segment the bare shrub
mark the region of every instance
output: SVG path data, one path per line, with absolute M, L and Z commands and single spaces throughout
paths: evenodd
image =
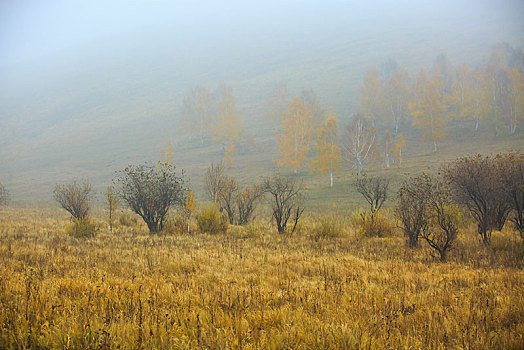
M 416 177 L 411 178 L 403 184 L 399 192 L 399 201 L 396 208 L 396 214 L 402 223 L 404 231 L 409 240 L 409 246 L 414 247 L 417 243 L 419 238 L 424 239 L 430 247 L 434 249 L 439 253 L 441 262 L 446 259 L 447 253 L 452 246 L 457 237 L 460 220 L 459 209 L 452 203 L 449 190 L 441 180 L 435 179 L 424 173 Z
M 395 209 L 395 215 L 400 220 L 404 234 L 408 239 L 408 244 L 411 248 L 418 246 L 418 239 L 427 226 L 428 209 L 430 190 L 428 180 L 428 175 L 423 174 L 419 176 L 411 178 L 403 183 L 398 192 L 398 200 Z
M 511 210 L 509 218 L 513 223 L 515 228 L 522 234 L 524 234 L 524 155 L 517 153 L 508 153 L 506 154 L 500 154 L 496 156 L 497 168 L 499 169 L 502 179 L 502 189 L 505 195 L 507 203 Z
M 219 195 L 223 190 L 225 183 L 225 176 L 224 171 L 225 167 L 223 161 L 218 163 L 212 163 L 206 171 L 205 178 L 205 189 L 209 198 L 213 204 L 217 204 L 219 200 Z
M 432 189 L 429 204 L 430 210 L 428 219 L 429 225 L 422 232 L 422 238 L 434 249 L 439 253 L 441 261 L 445 261 L 449 249 L 452 248 L 458 234 L 458 229 L 460 222 L 460 213 L 458 207 L 451 202 L 450 195 L 443 187 L 442 182 L 437 182 L 430 185 Z
M 501 230 L 511 210 L 504 189 L 501 172 L 499 171 L 496 159 L 492 156 L 481 156 L 480 154 L 475 156 L 470 156 L 457 159 L 443 169 L 443 173 L 453 192 L 456 201 L 467 209 L 477 222 L 478 232 L 481 237 L 484 244 L 488 245 L 490 242 L 492 229 Z
M 370 217 L 372 221 L 375 215 L 382 207 L 387 198 L 389 184 L 390 180 L 382 177 L 377 177 L 371 178 L 364 175 L 356 181 L 355 185 L 357 190 L 366 200 L 370 206 L 370 210 L 371 214 Z
M 262 185 L 255 185 L 250 186 L 246 186 L 243 191 L 238 192 L 236 196 L 236 204 L 238 211 L 238 220 L 237 224 L 242 225 L 246 224 L 253 219 L 254 213 L 258 202 L 263 195 L 263 190 Z
M 288 177 L 284 177 L 280 175 L 274 175 L 276 176 L 265 178 L 263 185 L 263 191 L 270 194 L 270 204 L 272 208 L 272 214 L 277 226 L 278 233 L 282 233 L 286 232 L 287 226 L 290 219 L 294 222 L 291 231 L 292 234 L 295 230 L 299 220 L 304 211 L 303 202 L 302 187 L 295 178 Z
M 75 181 L 71 182 L 73 183 L 57 185 L 53 192 L 54 198 L 60 205 L 64 209 L 72 215 L 76 219 L 83 219 L 88 216 L 89 208 L 89 198 L 91 190 L 92 189 L 90 184 L 86 182 L 80 184 Z
M 151 233 L 157 233 L 163 229 L 164 221 L 168 212 L 172 206 L 184 206 L 185 194 L 183 172 L 181 177 L 177 176 L 175 172 L 175 167 L 169 164 L 165 164 L 161 167 L 157 167 L 146 164 L 135 166 L 129 166 L 122 171 L 116 181 L 120 187 L 120 195 L 123 201 L 137 214 L 143 219 Z
M 218 192 L 218 197 L 221 210 L 225 210 L 230 224 L 235 224 L 235 216 L 236 212 L 235 203 L 234 203 L 238 188 L 238 184 L 234 178 L 226 175 L 223 175 L 223 183 L 219 193 Z

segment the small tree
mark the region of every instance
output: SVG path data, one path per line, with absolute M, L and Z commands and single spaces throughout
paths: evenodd
M 383 205 L 387 198 L 388 189 L 390 180 L 382 177 L 371 178 L 364 176 L 357 180 L 355 184 L 358 192 L 366 199 L 370 206 L 371 216 L 371 220 L 373 220 L 375 213 L 379 211 Z
M 267 178 L 264 180 L 263 187 L 264 192 L 269 193 L 271 198 L 270 200 L 274 219 L 277 225 L 277 229 L 279 233 L 285 233 L 289 219 L 293 219 L 293 227 L 290 233 L 293 233 L 304 210 L 302 202 L 302 187 L 295 178 L 285 177 L 278 175 L 276 175 L 271 178 Z
M 455 200 L 469 211 L 478 223 L 478 232 L 481 237 L 484 244 L 487 245 L 490 243 L 491 233 L 493 229 L 501 230 L 511 209 L 504 191 L 501 173 L 498 169 L 497 163 L 494 157 L 490 156 L 483 156 L 479 155 L 460 158 L 454 161 L 443 169 L 444 176 L 455 196 Z
M 4 185 L 0 183 L 0 206 L 4 206 L 9 204 L 10 198 L 10 194 L 9 192 Z
M 398 201 L 395 210 L 396 217 L 400 220 L 404 233 L 408 239 L 408 245 L 412 248 L 418 246 L 418 239 L 423 231 L 425 231 L 428 224 L 428 210 L 430 190 L 429 176 L 426 173 L 419 176 L 411 178 L 403 183 L 398 193 Z
M 140 216 L 147 225 L 150 233 L 156 233 L 163 230 L 164 220 L 170 208 L 174 206 L 184 206 L 185 194 L 183 175 L 179 177 L 175 173 L 175 167 L 169 164 L 159 167 L 152 166 L 148 164 L 135 166 L 129 166 L 120 172 L 120 176 L 116 180 L 120 187 L 120 196 L 134 212 Z
M 91 190 L 91 185 L 86 182 L 80 184 L 75 181 L 71 182 L 73 183 L 67 184 L 56 185 L 53 192 L 54 198 L 60 205 L 64 209 L 72 215 L 74 219 L 80 220 L 87 218 L 89 210 L 89 198 Z
M 118 207 L 118 203 L 119 204 L 117 195 L 114 190 L 114 188 L 112 185 L 107 188 L 106 195 L 106 199 L 108 207 L 108 220 L 110 228 L 110 231 L 112 234 L 113 230 L 113 219 L 114 213 Z
M 212 163 L 206 172 L 205 177 L 205 188 L 209 198 L 214 204 L 217 204 L 219 200 L 219 195 L 223 190 L 225 183 L 224 165 L 223 161 L 218 163 Z

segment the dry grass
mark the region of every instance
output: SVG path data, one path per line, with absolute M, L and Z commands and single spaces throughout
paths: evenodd
M 0 348 L 232 348 L 522 348 L 524 344 L 524 275 L 519 251 L 520 239 L 514 232 L 494 233 L 492 249 L 483 248 L 471 229 L 461 233 L 456 249 L 451 252 L 447 263 L 439 263 L 426 248 L 406 251 L 403 237 L 396 233 L 386 238 L 363 238 L 342 219 L 320 240 L 311 228 L 316 219 L 304 222 L 299 233 L 293 236 L 278 235 L 268 223 L 263 221 L 243 227 L 230 227 L 226 234 L 165 235 L 149 236 L 143 226 L 121 227 L 112 235 L 103 227 L 94 238 L 77 239 L 63 233 L 68 218 L 55 210 L 39 209 L 3 208 L 0 212 Z

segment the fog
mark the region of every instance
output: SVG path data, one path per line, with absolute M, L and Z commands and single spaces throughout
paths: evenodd
M 506 42 L 520 50 L 524 45 L 524 1 L 472 1 L 203 1 L 0 1 L 0 181 L 12 189 L 13 196 L 23 199 L 48 198 L 53 183 L 73 178 L 86 178 L 102 185 L 108 183 L 114 171 L 130 163 L 156 159 L 168 140 L 181 150 L 185 147 L 178 125 L 180 104 L 188 88 L 198 85 L 214 89 L 223 81 L 232 86 L 239 109 L 245 119 L 246 134 L 254 137 L 271 135 L 271 130 L 266 132 L 260 119 L 265 97 L 275 83 L 286 83 L 294 96 L 304 89 L 313 89 L 324 106 L 333 106 L 341 120 L 355 112 L 359 85 L 368 66 L 378 66 L 390 57 L 414 74 L 421 68 L 430 68 L 435 56 L 442 53 L 454 64 L 481 65 L 496 42 Z M 178 153 L 174 160 L 195 172 L 209 162 L 207 158 L 189 159 Z

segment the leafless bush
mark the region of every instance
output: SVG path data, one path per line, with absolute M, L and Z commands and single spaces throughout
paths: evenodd
M 418 239 L 427 226 L 428 206 L 430 190 L 428 182 L 428 176 L 424 174 L 419 176 L 411 178 L 403 183 L 398 193 L 398 201 L 395 210 L 396 217 L 400 220 L 404 233 L 408 239 L 408 244 L 411 248 L 418 246 Z
M 423 239 L 434 249 L 439 253 L 441 262 L 446 259 L 447 253 L 452 246 L 457 236 L 460 219 L 458 208 L 452 203 L 449 191 L 441 180 L 435 179 L 424 173 L 421 175 L 411 178 L 402 185 L 399 191 L 399 201 L 396 208 L 396 214 L 402 223 L 404 232 L 408 238 L 409 246 L 412 247 L 416 246 L 419 238 Z
M 275 175 L 275 176 L 264 179 L 263 188 L 264 192 L 269 193 L 271 198 L 270 200 L 274 218 L 277 225 L 277 229 L 279 233 L 285 233 L 289 219 L 293 220 L 293 227 L 290 233 L 293 233 L 304 210 L 303 204 L 302 187 L 297 181 L 296 179 L 289 177 L 284 177 L 280 175 Z
M 503 177 L 498 164 L 496 158 L 492 156 L 483 156 L 479 155 L 460 158 L 454 161 L 443 169 L 443 173 L 453 192 L 456 201 L 467 209 L 478 223 L 478 232 L 482 239 L 484 244 L 488 245 L 490 241 L 492 229 L 501 230 L 511 210 L 503 184 Z
M 235 199 L 237 194 L 238 188 L 238 184 L 234 178 L 226 175 L 222 176 L 222 182 L 220 190 L 218 193 L 218 200 L 221 210 L 224 210 L 227 214 L 230 225 L 235 223 L 236 210 L 235 205 Z
M 508 205 L 511 209 L 510 219 L 513 223 L 515 228 L 521 233 L 524 233 L 524 155 L 517 153 L 508 153 L 506 154 L 500 154 L 496 156 L 497 167 L 501 174 L 502 186 Z
M 151 233 L 156 233 L 163 229 L 164 221 L 168 212 L 172 206 L 184 206 L 185 194 L 183 172 L 181 177 L 176 175 L 174 166 L 167 164 L 161 167 L 155 167 L 147 164 L 135 166 L 129 166 L 122 171 L 116 181 L 119 184 L 120 196 L 129 207 L 145 221 Z
M 387 199 L 389 184 L 390 180 L 382 177 L 377 177 L 371 178 L 364 175 L 364 176 L 356 181 L 355 185 L 358 191 L 366 200 L 370 204 L 371 218 L 372 220 L 375 214 L 375 213 L 379 211 Z
M 236 200 L 236 204 L 238 211 L 238 224 L 243 225 L 247 224 L 252 218 L 254 214 L 257 204 L 259 200 L 263 195 L 263 190 L 261 185 L 256 185 L 251 186 L 246 186 L 243 191 L 237 193 Z
M 205 189 L 207 193 L 210 200 L 215 204 L 217 204 L 219 200 L 219 196 L 223 189 L 225 185 L 224 162 L 220 162 L 218 163 L 212 163 L 206 172 L 205 177 Z
M 88 216 L 89 208 L 89 198 L 91 190 L 92 189 L 90 184 L 86 182 L 80 184 L 75 181 L 71 182 L 73 183 L 57 185 L 53 192 L 54 198 L 60 205 L 64 209 L 71 214 L 74 218 L 78 220 L 86 218 Z
M 0 206 L 4 206 L 9 204 L 10 198 L 10 194 L 6 187 L 2 184 L 0 182 Z

